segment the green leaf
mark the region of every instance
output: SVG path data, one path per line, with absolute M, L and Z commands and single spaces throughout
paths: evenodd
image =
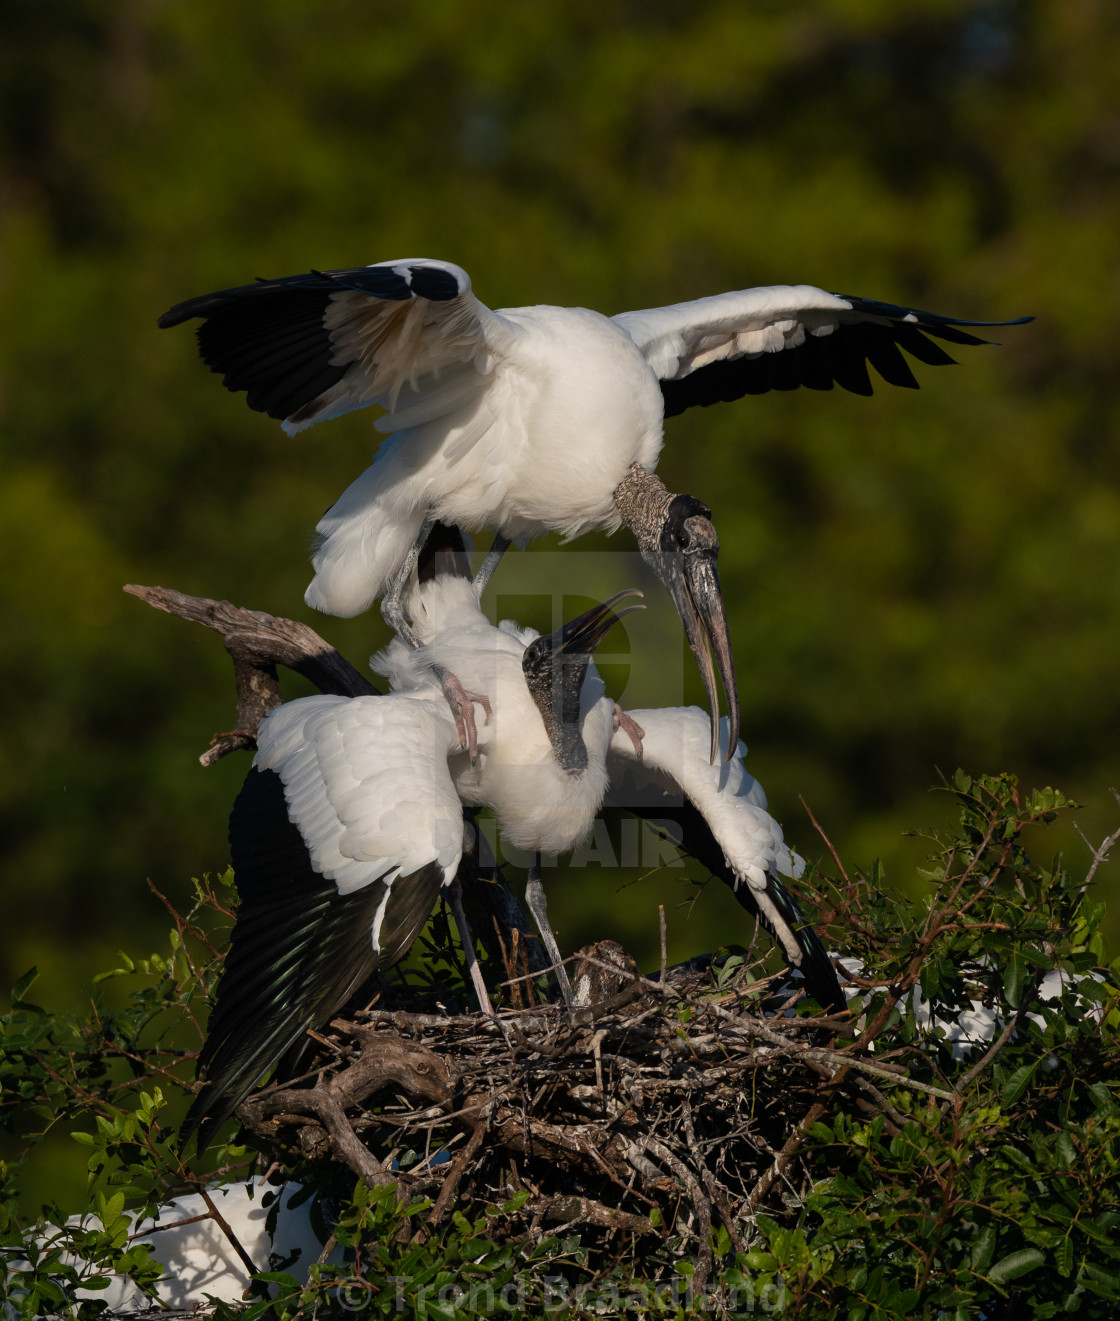
M 1068 1169 L 1073 1168 L 1078 1162 L 1077 1151 L 1069 1131 L 1062 1131 L 1057 1136 L 1055 1143 L 1055 1149 L 1063 1165 Z
M 1115 1269 L 1105 1270 L 1087 1262 L 1081 1267 L 1079 1283 L 1090 1289 L 1099 1296 L 1115 1301 L 1120 1295 L 1120 1290 L 1117 1285 L 1118 1277 Z
M 777 1259 L 769 1253 L 753 1250 L 741 1255 L 740 1260 L 749 1272 L 772 1273 L 778 1269 Z
M 1045 1254 L 1037 1248 L 1025 1248 L 1008 1255 L 990 1269 L 987 1278 L 994 1283 L 1000 1284 L 1017 1278 L 1035 1269 L 1045 1262 Z
M 11 999 L 14 1005 L 23 1000 L 24 995 L 39 976 L 38 968 L 33 966 L 19 978 L 11 990 Z
M 987 1224 L 975 1238 L 971 1259 L 971 1268 L 981 1275 L 985 1274 L 993 1256 L 997 1238 L 997 1232 L 994 1224 Z
M 1019 1098 L 1030 1083 L 1037 1068 L 1037 1062 L 1022 1066 L 1013 1072 L 1004 1083 L 1001 1093 L 1001 1102 L 1004 1107 L 1011 1107 Z
M 1009 1005 L 1013 1008 L 1018 1008 L 1022 990 L 1027 974 L 1027 966 L 1020 952 L 1016 950 L 1012 955 L 1007 965 L 1004 976 L 1004 995 Z
M 1089 1087 L 1089 1091 L 1099 1112 L 1105 1117 L 1111 1116 L 1116 1110 L 1117 1106 L 1112 1094 L 1104 1083 L 1096 1082 Z
M 261 1272 L 253 1276 L 254 1281 L 261 1281 L 284 1285 L 289 1292 L 298 1292 L 301 1286 L 298 1280 L 288 1272 L 277 1271 Z

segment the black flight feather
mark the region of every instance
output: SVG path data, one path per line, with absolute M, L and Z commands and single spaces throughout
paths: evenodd
M 197 316 L 204 319 L 196 334 L 201 357 L 231 391 L 247 391 L 248 406 L 280 420 L 287 419 L 308 406 L 341 380 L 350 365 L 332 363 L 333 350 L 323 318 L 332 295 L 345 291 L 359 292 L 381 300 L 404 301 L 416 297 L 445 302 L 461 294 L 457 277 L 450 272 L 421 264 L 400 264 L 396 268 L 377 266 L 318 271 L 223 290 L 179 303 L 158 319 L 161 328 L 169 328 Z
M 282 782 L 276 772 L 253 769 L 249 772 L 230 817 L 230 845 L 240 904 L 197 1072 L 205 1079 L 180 1130 L 184 1143 L 197 1128 L 201 1147 L 230 1115 L 253 1086 L 284 1055 L 288 1064 L 299 1059 L 307 1030 L 322 1026 L 374 972 L 385 969 L 404 956 L 431 913 L 444 878 L 442 867 L 435 863 L 392 881 L 379 932 L 373 933 L 374 920 L 388 888 L 380 879 L 344 896 L 315 870 L 298 828 L 289 819 Z
M 1024 324 L 1034 318 L 1025 317 L 1003 322 L 968 321 L 847 295 L 838 295 L 852 304 L 853 311 L 883 320 L 841 322 L 830 334 L 820 335 L 806 334 L 803 342 L 795 347 L 711 362 L 677 379 L 661 381 L 666 417 L 676 415 L 691 407 L 731 401 L 749 395 L 796 388 L 829 389 L 835 384 L 850 392 L 867 396 L 874 392 L 867 369 L 868 361 L 888 384 L 915 389 L 919 385 L 900 349 L 929 366 L 951 365 L 956 361 L 929 337 L 972 347 L 990 342 L 961 327 L 992 327 Z

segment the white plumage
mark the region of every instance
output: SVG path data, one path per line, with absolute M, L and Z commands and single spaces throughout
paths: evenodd
M 156 1298 L 163 1308 L 194 1311 L 214 1299 L 229 1303 L 240 1303 L 250 1280 L 246 1267 L 200 1194 L 185 1194 L 163 1204 L 154 1217 L 134 1223 L 129 1236 L 152 1247 L 152 1256 L 165 1270 L 155 1285 Z M 268 1269 L 271 1257 L 288 1261 L 288 1271 L 302 1282 L 308 1278 L 309 1267 L 319 1259 L 323 1245 L 313 1227 L 310 1199 L 293 1206 L 303 1186 L 294 1182 L 277 1189 L 258 1176 L 246 1182 L 209 1185 L 207 1193 L 254 1265 L 261 1271 Z M 112 1313 L 144 1314 L 154 1303 L 126 1276 L 110 1275 L 107 1288 L 76 1288 L 74 1300 L 98 1300 Z M 89 1213 L 68 1219 L 67 1229 L 96 1230 L 97 1217 Z M 66 1239 L 66 1231 L 54 1230 L 38 1238 L 40 1251 Z M 62 1261 L 81 1269 L 89 1264 L 67 1252 Z M 341 1259 L 341 1250 L 336 1247 L 329 1258 L 335 1264 Z M 267 1224 L 271 1213 L 275 1213 L 275 1230 L 270 1233 Z M 265 1203 L 279 1198 L 278 1209 Z
M 655 819 L 675 816 L 682 830 L 682 845 L 729 884 L 741 904 L 757 916 L 778 942 L 787 961 L 804 975 L 809 991 L 825 1006 L 843 1010 L 845 1003 L 829 958 L 814 930 L 805 923 L 795 901 L 779 878 L 802 876 L 805 861 L 787 847 L 780 824 L 768 813 L 765 792 L 743 763 L 747 750 L 743 742 L 729 747 L 729 721 L 720 720 L 721 758 L 714 764 L 709 760 L 708 717 L 697 707 L 630 710 L 628 714 L 643 730 L 642 756 L 639 760 L 629 739 L 619 733 L 613 739 L 608 760 L 611 802 Z
M 768 811 L 765 790 L 744 765 L 748 747 L 740 740 L 727 760 L 728 720 L 721 720 L 721 751 L 726 755 L 713 765 L 708 758 L 708 717 L 699 707 L 685 707 L 629 710 L 628 714 L 642 727 L 644 734 L 640 765 L 629 739 L 616 734 L 610 748 L 610 764 L 615 777 L 639 775 L 689 799 L 703 816 L 728 863 L 741 879 L 760 889 L 775 870 L 786 877 L 800 877 L 804 870 L 804 860 L 787 848 L 781 826 Z
M 393 377 L 393 386 L 376 400 L 392 408 L 374 424 L 393 436 L 381 446 L 373 466 L 348 487 L 317 525 L 316 575 L 305 596 L 309 605 L 345 617 L 362 612 L 390 588 L 427 515 L 467 528 L 488 528 L 521 542 L 555 529 L 569 539 L 596 528 L 614 532 L 623 521 L 613 496 L 634 463 L 652 472 L 661 446 L 661 396 L 657 381 L 629 337 L 609 319 L 581 309 L 533 308 L 498 314 L 488 312 L 469 293 L 464 295 L 477 310 L 475 356 L 468 364 L 435 361 L 428 370 Z M 354 363 L 348 408 L 375 401 L 358 384 L 377 379 L 373 369 Z M 366 299 L 378 312 L 387 305 Z
M 741 290 L 660 308 L 622 313 L 612 318 L 630 334 L 659 380 L 678 380 L 712 363 L 801 347 L 807 335 L 830 335 L 843 323 L 858 320 L 853 301 L 809 285 L 785 286 L 781 285 Z
M 455 673 L 465 686 L 490 697 L 493 716 L 478 732 L 478 758 L 474 767 L 464 752 L 450 757 L 449 768 L 456 792 L 465 803 L 492 809 L 504 838 L 517 849 L 551 853 L 569 852 L 588 835 L 607 784 L 606 755 L 613 733 L 614 706 L 591 660 L 579 690 L 579 731 L 587 752 L 587 765 L 576 775 L 560 765 L 541 714 L 527 686 L 523 666 L 526 649 L 540 634 L 507 621 L 495 628 L 483 614 L 469 579 L 443 575 L 417 588 L 410 601 L 413 626 L 421 648 L 414 650 L 398 639 L 372 661 L 376 670 L 388 678 L 395 692 L 440 692 L 432 666 L 442 666 Z
M 459 745 L 454 721 L 434 680 L 422 694 L 352 698 L 318 695 L 289 702 L 270 713 L 260 725 L 255 768 L 280 775 L 290 816 L 307 845 L 316 873 L 336 883 L 339 894 L 348 894 L 381 878 L 386 882 L 434 863 L 442 870 L 447 884 L 454 878 L 462 848 L 461 805 L 448 775 L 447 758 Z
M 633 465 L 652 473 L 661 448 L 663 418 L 688 407 L 796 385 L 871 393 L 866 359 L 893 385 L 917 386 L 899 347 L 930 365 L 953 361 L 929 336 L 960 344 L 984 342 L 959 327 L 1008 323 L 966 322 L 800 284 L 752 288 L 609 317 L 588 309 L 536 306 L 490 310 L 473 295 L 468 273 L 450 262 L 406 257 L 361 267 L 289 277 L 222 291 L 178 304 L 160 319 L 164 327 L 201 316 L 200 353 L 231 390 L 247 390 L 249 405 L 279 419 L 289 434 L 372 403 L 386 410 L 374 425 L 394 438 L 382 446 L 372 467 L 348 488 L 321 522 L 308 603 L 335 615 L 356 615 L 389 588 L 427 514 L 470 529 L 489 527 L 513 540 L 552 530 L 571 538 L 594 528 L 614 532 L 623 520 L 616 492 Z

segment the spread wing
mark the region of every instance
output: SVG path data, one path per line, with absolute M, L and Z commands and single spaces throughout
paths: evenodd
M 294 1065 L 307 1029 L 322 1026 L 371 975 L 402 958 L 428 919 L 441 887 L 454 879 L 462 846 L 461 806 L 447 771 L 447 753 L 459 744 L 446 704 L 401 697 L 315 696 L 283 705 L 261 722 L 258 754 L 231 813 L 229 845 L 241 902 L 198 1070 L 207 1079 L 183 1123 L 183 1137 L 201 1127 L 201 1142 L 230 1115 L 256 1081 L 292 1048 Z
M 806 924 L 795 901 L 779 877 L 800 876 L 805 863 L 786 846 L 780 827 L 767 810 L 763 788 L 743 766 L 744 745 L 730 761 L 723 761 L 728 737 L 727 719 L 720 720 L 721 757 L 710 763 L 710 718 L 697 707 L 628 711 L 644 732 L 642 759 L 637 759 L 629 736 L 621 729 L 613 737 L 607 765 L 611 778 L 608 800 L 646 818 L 674 820 L 682 830 L 682 847 L 731 887 L 738 901 L 775 937 L 789 963 L 803 974 L 810 994 L 826 1007 L 841 1010 L 846 1006 L 832 964 L 816 932 Z
M 401 392 L 423 396 L 438 382 L 437 401 L 424 410 L 425 416 L 448 412 L 484 387 L 490 350 L 511 334 L 511 327 L 472 296 L 468 274 L 451 263 L 427 259 L 400 259 L 367 266 L 304 274 L 254 283 L 190 299 L 171 308 L 158 321 L 165 328 L 199 316 L 203 321 L 197 332 L 200 355 L 231 391 L 246 391 L 248 406 L 280 420 L 290 435 L 311 425 L 373 403 L 395 410 Z M 389 430 L 414 423 L 394 419 Z
M 1024 324 L 1032 317 L 1000 322 L 966 321 L 854 296 L 832 294 L 809 285 L 756 287 L 660 308 L 619 314 L 612 319 L 628 331 L 661 381 L 667 417 L 694 405 L 709 405 L 775 389 L 831 389 L 834 383 L 856 394 L 871 395 L 868 362 L 888 384 L 915 389 L 919 386 L 902 351 L 925 365 L 951 365 L 955 360 L 935 341 L 943 340 L 956 345 L 977 345 L 989 342 L 963 328 Z

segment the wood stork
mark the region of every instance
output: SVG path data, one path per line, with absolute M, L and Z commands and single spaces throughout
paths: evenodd
M 420 639 L 454 636 L 454 647 L 443 647 L 470 685 L 490 695 L 496 715 L 480 732 L 478 762 L 464 753 L 430 656 L 402 647 L 387 658 L 399 690 L 383 696 L 344 697 L 323 694 L 289 702 L 267 714 L 258 731 L 258 752 L 231 814 L 229 844 L 241 902 L 198 1070 L 206 1080 L 182 1125 L 184 1142 L 198 1128 L 202 1143 L 234 1110 L 254 1083 L 278 1061 L 285 1077 L 297 1073 L 306 1031 L 326 1022 L 370 976 L 403 958 L 430 915 L 441 890 L 454 882 L 463 847 L 462 800 L 490 806 L 519 848 L 570 849 L 589 828 L 606 785 L 605 756 L 614 732 L 614 708 L 596 675 L 587 683 L 591 652 L 626 611 L 611 607 L 634 591 L 623 592 L 527 646 L 510 629 L 494 628 L 482 615 L 470 578 L 444 575 L 418 585 L 415 609 Z M 553 961 L 559 963 L 537 872 L 526 894 Z M 485 1008 L 485 988 L 475 981 Z
M 271 1259 L 288 1261 L 286 1269 L 304 1283 L 312 1264 L 320 1259 L 325 1246 L 315 1227 L 312 1204 L 301 1184 L 289 1182 L 278 1188 L 259 1175 L 243 1182 L 208 1185 L 206 1194 L 187 1193 L 162 1204 L 152 1217 L 136 1220 L 131 1212 L 124 1213 L 131 1221 L 127 1246 L 150 1244 L 152 1259 L 165 1269 L 153 1288 L 160 1308 L 153 1310 L 153 1301 L 128 1275 L 111 1274 L 69 1251 L 62 1256 L 63 1264 L 87 1268 L 89 1276 L 100 1277 L 100 1285 L 74 1289 L 74 1301 L 98 1300 L 109 1315 L 141 1313 L 196 1316 L 212 1302 L 241 1303 L 251 1275 L 224 1230 L 211 1214 L 207 1199 L 214 1204 L 244 1252 L 259 1272 L 267 1270 Z M 85 1233 L 101 1229 L 100 1218 L 88 1212 L 68 1218 L 66 1228 Z M 69 1236 L 57 1229 L 39 1239 L 38 1248 L 48 1250 Z M 327 1259 L 333 1264 L 341 1262 L 342 1250 L 335 1246 Z
M 202 317 L 197 334 L 200 355 L 231 391 L 246 391 L 249 406 L 280 420 L 288 434 L 373 403 L 387 410 L 374 426 L 392 437 L 320 521 L 308 604 L 335 615 L 355 616 L 381 596 L 387 620 L 399 633 L 405 623 L 399 600 L 429 520 L 496 530 L 495 547 L 482 572 L 488 574 L 505 546 L 555 530 L 570 538 L 596 528 L 612 532 L 625 522 L 675 602 L 705 684 L 712 721 L 711 756 L 715 758 L 718 704 L 710 649 L 714 647 L 731 718 L 733 749 L 738 737 L 738 700 L 717 571 L 718 540 L 707 507 L 691 496 L 670 494 L 653 474 L 662 444 L 662 420 L 687 408 L 797 386 L 872 394 L 867 362 L 890 384 L 917 388 L 902 350 L 928 366 L 954 361 L 934 339 L 967 346 L 986 342 L 963 328 L 1023 323 L 965 321 L 802 285 L 751 288 L 655 309 L 605 316 L 587 309 L 544 306 L 489 310 L 472 294 L 468 274 L 451 262 L 400 258 L 364 266 L 267 280 L 182 301 L 159 319 L 163 328 Z
M 816 932 L 808 925 L 780 877 L 799 877 L 805 862 L 789 850 L 778 822 L 769 814 L 764 789 L 744 766 L 745 745 L 730 743 L 729 721 L 720 721 L 722 764 L 712 764 L 708 754 L 708 718 L 697 707 L 630 710 L 629 714 L 644 731 L 640 758 L 628 737 L 615 734 L 607 761 L 611 779 L 608 801 L 654 821 L 674 820 L 681 830 L 681 845 L 730 886 L 740 904 L 754 915 L 776 940 L 786 960 L 803 976 L 809 993 L 825 1008 L 842 1012 L 846 1005 L 831 961 Z

